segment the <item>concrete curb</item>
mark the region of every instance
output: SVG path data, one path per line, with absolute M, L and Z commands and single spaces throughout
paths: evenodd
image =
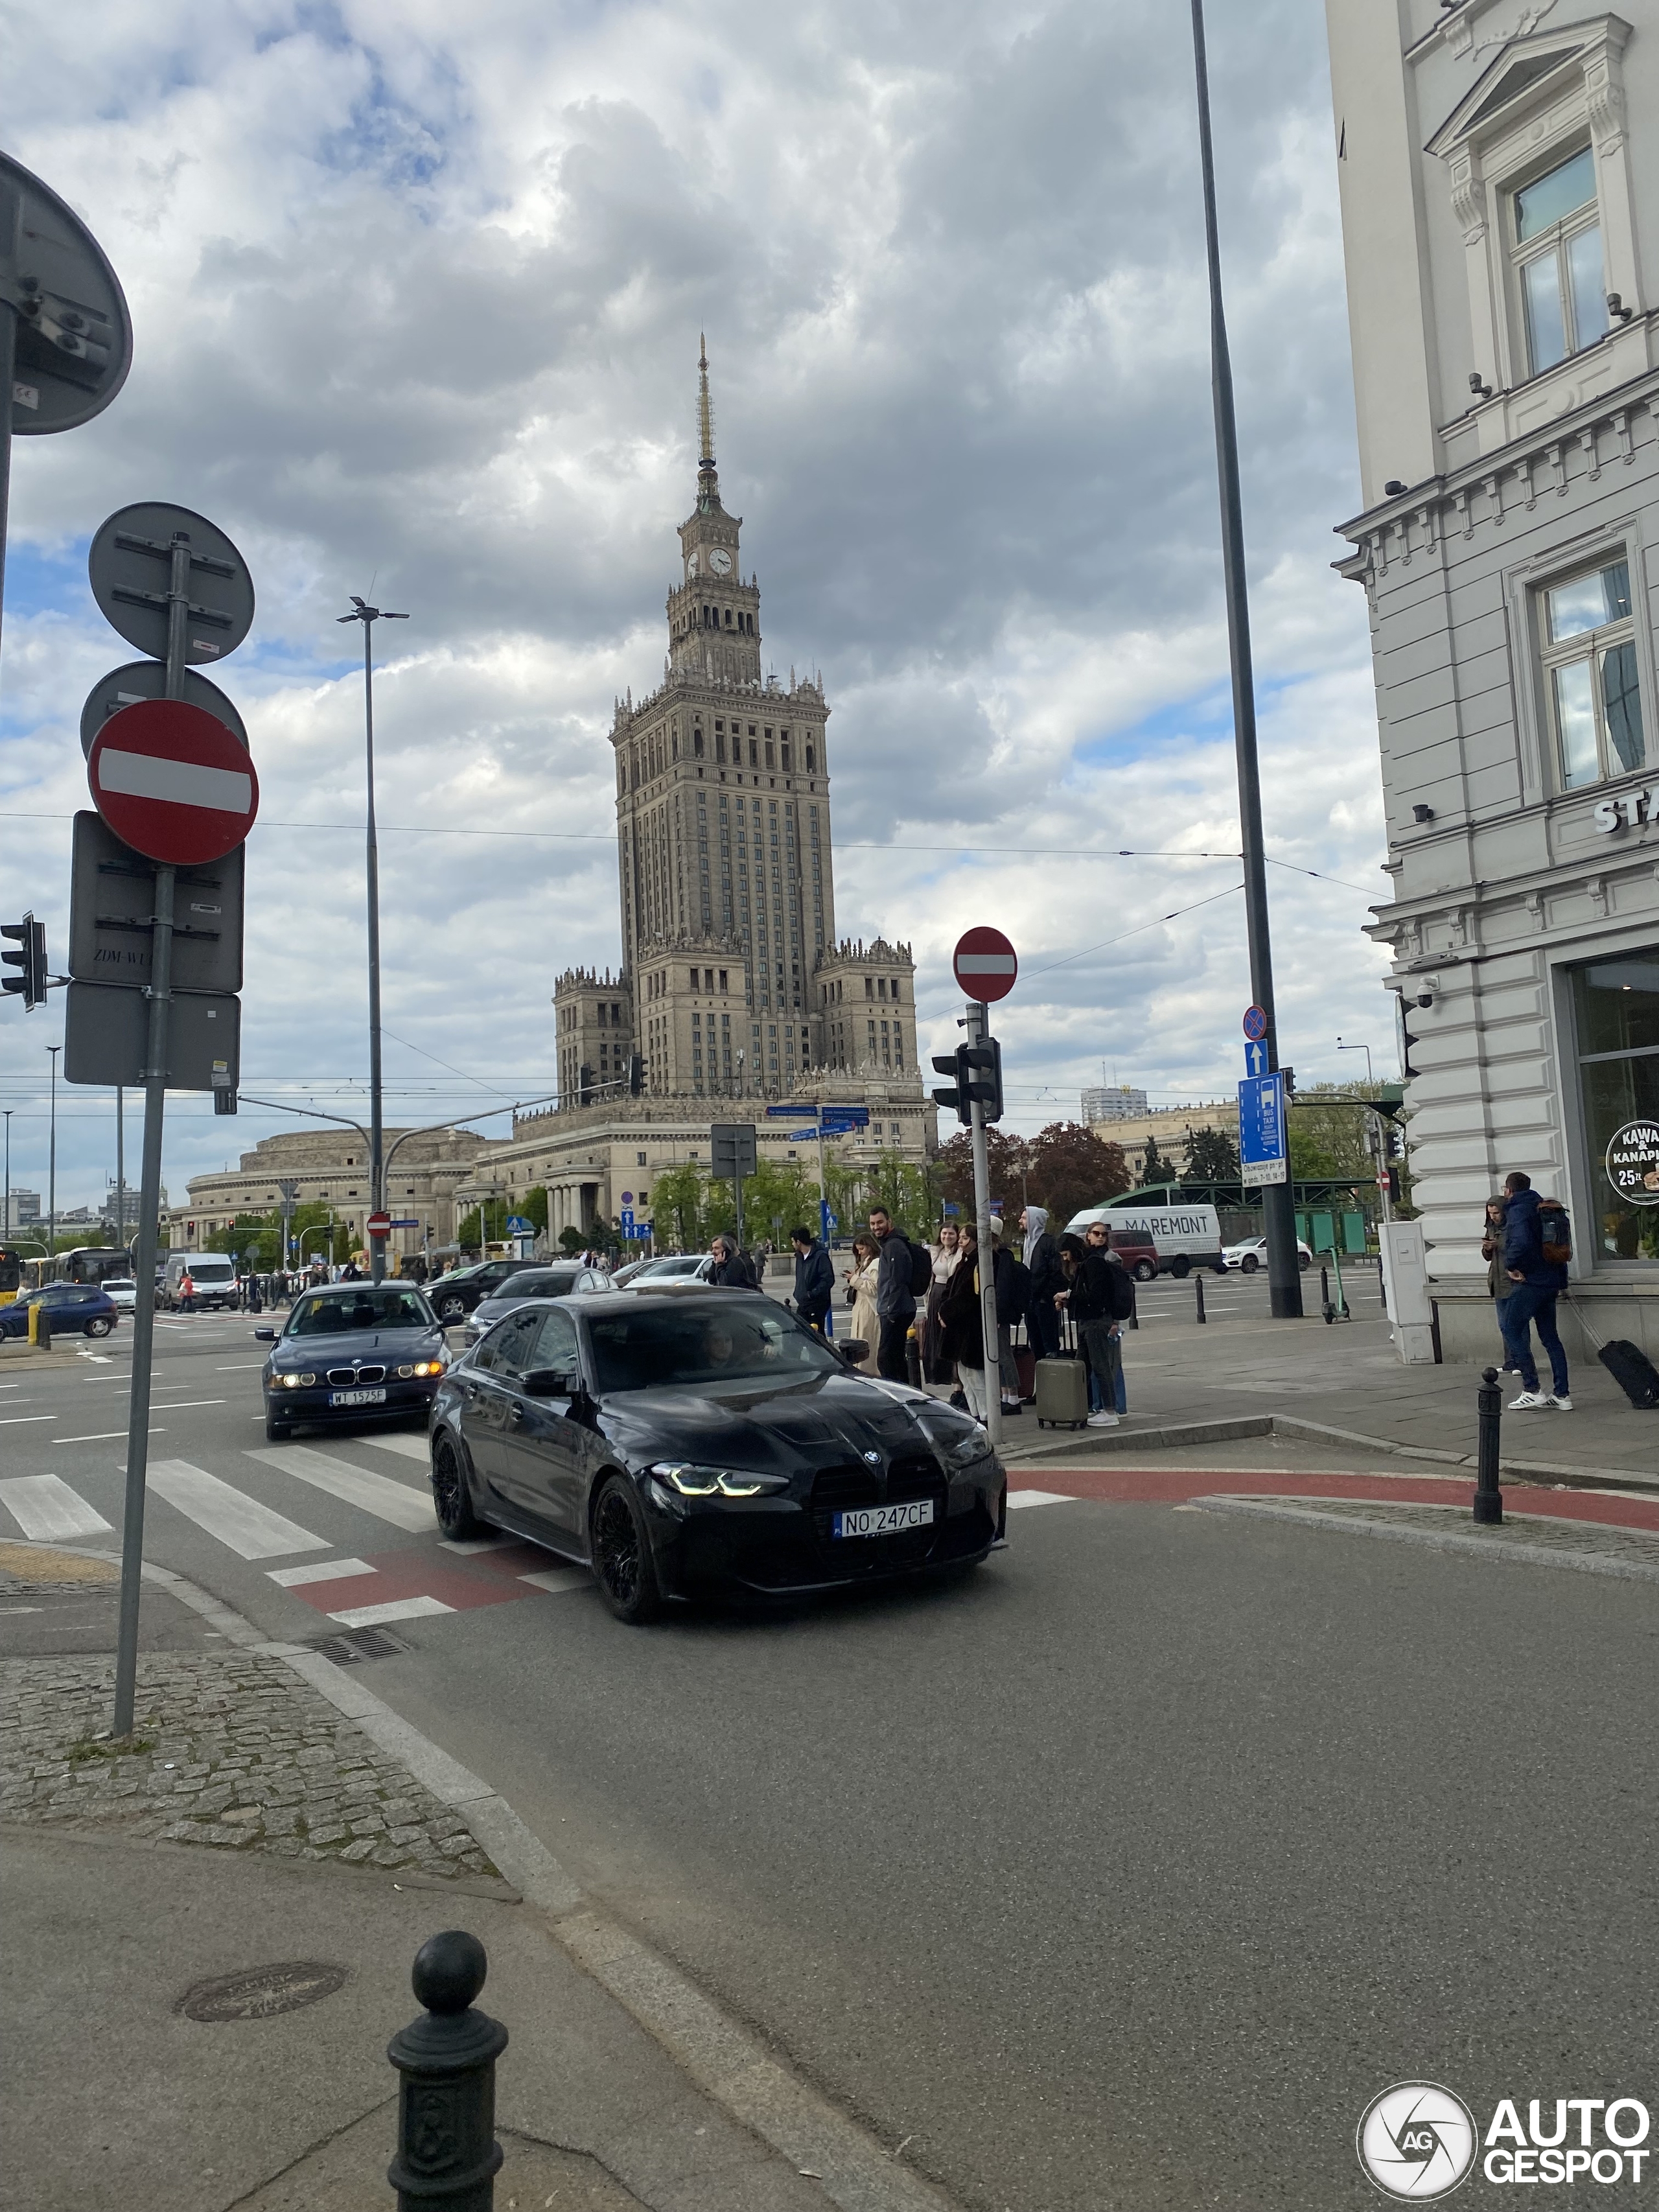
M 1406 1543 L 1443 1552 L 1479 1554 L 1484 1558 L 1650 1583 L 1659 1583 L 1659 1566 L 1593 1553 L 1490 1539 L 1456 1530 L 1440 1531 L 1352 1516 L 1322 1514 L 1306 1504 L 1298 1506 L 1224 1495 L 1213 1495 L 1190 1501 L 1200 1510 L 1285 1521 L 1326 1530 Z
M 246 1618 L 174 1571 L 145 1563 L 143 1578 L 167 1590 L 239 1649 L 281 1660 L 461 1817 L 503 1877 L 538 1911 L 553 1940 L 655 2039 L 698 2087 L 792 2166 L 817 2181 L 825 2196 L 843 2212 L 954 2212 L 954 2201 L 893 2157 L 860 2126 L 801 2080 L 681 1971 L 599 1909 L 506 1800 L 356 1680 L 307 1646 L 264 1638 Z M 118 1563 L 118 1556 L 82 1547 L 53 1545 L 39 1547 Z

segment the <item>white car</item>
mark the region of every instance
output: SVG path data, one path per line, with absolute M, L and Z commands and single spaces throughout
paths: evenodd
M 137 1291 L 137 1282 L 131 1279 L 106 1279 L 100 1286 L 111 1299 L 120 1313 L 130 1315 L 136 1310 Z
M 1267 1265 L 1267 1239 L 1264 1236 L 1246 1238 L 1224 1249 L 1223 1260 L 1227 1268 L 1251 1273 Z M 1297 1243 L 1298 1267 L 1304 1272 L 1310 1266 L 1314 1256 L 1310 1248 L 1298 1238 Z

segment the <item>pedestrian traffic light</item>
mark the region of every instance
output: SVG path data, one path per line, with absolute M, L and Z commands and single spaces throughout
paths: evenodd
M 1397 1122 L 1389 1122 L 1387 1132 L 1388 1158 L 1391 1162 L 1402 1163 L 1406 1158 L 1406 1139 L 1404 1128 Z
M 238 1111 L 238 1094 L 234 1089 L 218 1088 L 213 1093 L 215 1115 L 235 1115 Z
M 1391 1203 L 1399 1204 L 1401 1195 L 1401 1177 L 1397 1168 L 1389 1165 L 1380 1170 L 1377 1180 L 1379 1187 L 1386 1194 Z
M 45 1001 L 47 988 L 46 953 L 45 926 L 28 914 L 19 923 L 0 926 L 0 937 L 17 942 L 20 951 L 6 951 L 0 957 L 5 966 L 20 969 L 21 973 L 2 979 L 4 994 L 21 995 L 26 1010 L 32 1010 Z

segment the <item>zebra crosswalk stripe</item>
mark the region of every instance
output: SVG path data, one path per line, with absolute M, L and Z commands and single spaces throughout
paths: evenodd
M 113 1533 L 111 1524 L 56 1474 L 47 1474 L 0 1481 L 0 1498 L 27 1538 L 38 1541 L 61 1541 L 75 1538 Z
M 243 1455 L 263 1466 L 276 1468 L 375 1516 L 411 1532 L 430 1532 L 436 1524 L 431 1497 L 410 1485 L 361 1468 L 308 1447 L 290 1445 L 279 1449 L 252 1449 Z
M 203 1470 L 180 1459 L 152 1462 L 148 1471 L 148 1487 L 207 1533 L 247 1560 L 333 1547 L 327 1540 L 313 1534 Z

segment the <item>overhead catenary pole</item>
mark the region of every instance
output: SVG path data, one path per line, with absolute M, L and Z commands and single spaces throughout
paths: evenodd
M 145 1101 L 135 1276 L 132 1370 L 127 1449 L 113 1735 L 126 1738 L 133 1730 L 155 1318 L 155 1284 L 166 1091 L 168 1066 L 175 869 L 159 864 L 155 869 L 147 1045 L 143 1073 Z M 187 533 L 175 532 L 170 547 L 165 697 L 178 701 L 185 696 L 191 544 Z
M 0 285 L 0 615 L 3 610 L 3 586 L 6 557 L 15 379 L 19 307 L 9 284 Z M 16 269 L 21 224 L 22 204 L 21 193 L 3 175 L 0 175 L 0 269 L 10 273 Z
M 118 1085 L 116 1088 L 116 1153 L 117 1157 L 116 1199 L 116 1243 L 125 1247 L 124 1113 L 124 1087 Z
M 56 1076 L 58 1054 L 62 1046 L 46 1047 L 51 1060 L 51 1084 L 50 1088 L 48 1196 L 49 1218 L 48 1255 L 55 1260 L 57 1230 L 55 1182 L 55 1145 Z
M 986 1128 L 981 1099 L 975 1094 L 970 1100 L 970 1129 L 983 1340 L 985 1425 L 992 1447 L 1000 1448 L 1002 1439 L 1002 1413 L 999 1325 L 997 1316 Z M 988 1009 L 984 1002 L 969 1001 L 966 1011 L 966 1027 L 970 1045 L 980 1046 L 989 1034 Z
M 1220 271 L 1215 183 L 1202 0 L 1192 0 L 1197 104 L 1211 313 L 1212 394 L 1221 507 L 1224 577 L 1229 631 L 1251 996 L 1267 1018 L 1264 1042 L 1270 1072 L 1279 1069 L 1260 784 L 1236 420 Z M 1303 1310 L 1291 1185 L 1288 1180 L 1263 1187 L 1271 1310 L 1273 1318 L 1301 1318 Z
M 374 623 L 380 619 L 408 619 L 407 615 L 372 607 L 353 594 L 353 613 L 336 618 L 341 623 L 361 622 L 363 632 L 366 770 L 366 877 L 367 890 L 370 1075 L 370 1212 L 385 1212 L 378 853 L 374 743 L 372 635 Z M 384 1277 L 386 1238 L 368 1237 L 372 1279 L 379 1283 Z

